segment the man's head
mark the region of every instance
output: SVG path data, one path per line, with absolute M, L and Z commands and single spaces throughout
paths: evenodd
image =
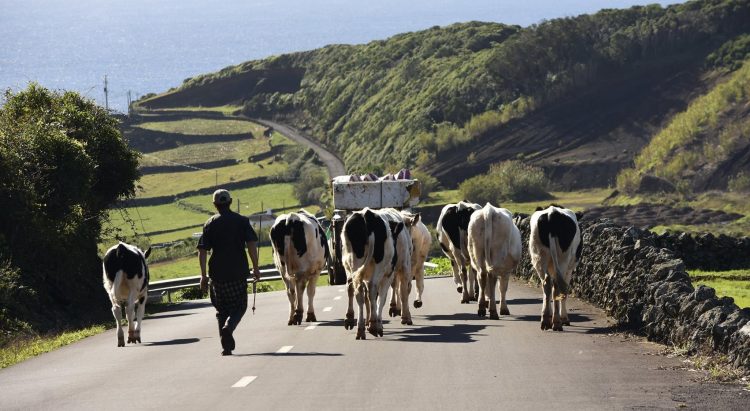
M 230 194 L 227 190 L 223 189 L 217 189 L 213 194 L 213 203 L 217 209 L 224 209 L 229 208 L 232 202 L 232 199 Z

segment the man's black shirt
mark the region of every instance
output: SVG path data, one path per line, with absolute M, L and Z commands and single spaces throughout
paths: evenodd
M 246 241 L 257 241 L 258 237 L 252 227 L 248 218 L 227 209 L 209 218 L 203 228 L 203 233 L 198 243 L 197 248 L 205 250 L 212 250 L 208 263 L 208 275 L 213 281 L 224 282 L 248 278 L 250 271 L 246 251 Z

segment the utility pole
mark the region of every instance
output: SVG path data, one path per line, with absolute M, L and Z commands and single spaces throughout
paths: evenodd
M 128 90 L 127 95 L 127 112 L 129 117 L 131 114 L 131 107 L 132 101 L 131 92 L 132 91 Z
M 105 73 L 104 80 L 104 85 L 105 103 L 105 108 L 108 112 L 109 111 L 108 106 L 108 85 L 107 76 Z

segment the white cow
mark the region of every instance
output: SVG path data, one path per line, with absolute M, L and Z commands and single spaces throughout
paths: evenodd
M 118 347 L 125 347 L 124 335 L 121 324 L 122 318 L 122 302 L 126 303 L 125 310 L 128 323 L 128 343 L 141 343 L 141 326 L 145 311 L 145 306 L 148 293 L 149 273 L 146 260 L 150 254 L 150 248 L 144 253 L 136 246 L 120 242 L 119 244 L 108 249 L 103 258 L 103 284 L 112 304 L 112 312 L 116 321 L 118 341 Z M 136 318 L 137 314 L 137 322 L 134 326 Z
M 506 294 L 511 271 L 515 269 L 521 257 L 522 248 L 520 231 L 513 222 L 512 212 L 503 208 L 497 208 L 488 203 L 482 209 L 473 213 L 468 226 L 468 247 L 472 265 L 478 274 L 479 294 L 478 315 L 482 317 L 486 316 L 487 300 L 489 300 L 490 319 L 499 319 L 495 298 L 495 285 L 499 277 L 500 301 L 500 314 L 506 315 L 510 314 L 506 302 Z
M 442 250 L 451 261 L 453 271 L 454 281 L 457 286 L 457 291 L 462 294 L 462 303 L 467 303 L 476 299 L 478 292 L 476 288 L 476 272 L 471 268 L 467 242 L 468 225 L 472 213 L 482 208 L 477 204 L 462 201 L 456 204 L 447 204 L 442 210 L 437 225 L 438 237 Z
M 416 281 L 417 289 L 417 296 L 413 303 L 415 308 L 419 308 L 423 305 L 422 298 L 424 287 L 424 264 L 429 253 L 432 240 L 430 232 L 422 221 L 419 213 L 413 214 L 407 211 L 401 211 L 404 221 L 411 235 L 412 245 L 411 261 L 412 277 Z M 401 300 L 395 297 L 397 292 L 394 281 L 394 288 L 391 303 L 391 307 L 395 307 L 395 312 L 400 314 L 401 306 Z M 410 293 L 411 289 L 411 283 L 407 283 L 407 292 Z
M 541 325 L 542 331 L 551 328 L 555 331 L 563 331 L 563 325 L 570 325 L 567 313 L 566 300 L 573 272 L 581 256 L 583 243 L 576 215 L 573 211 L 552 205 L 546 209 L 539 210 L 532 214 L 530 222 L 531 232 L 529 242 L 529 250 L 532 264 L 543 284 L 543 303 Z M 553 315 L 550 314 L 550 306 L 554 297 Z
M 286 287 L 290 308 L 288 325 L 298 325 L 302 323 L 302 315 L 303 293 L 307 288 L 308 304 L 306 322 L 316 322 L 313 302 L 317 283 L 321 270 L 325 268 L 327 260 L 330 254 L 324 231 L 314 216 L 302 209 L 298 213 L 283 214 L 278 216 L 270 231 L 275 266 L 280 273 Z
M 369 332 L 376 336 L 383 336 L 382 311 L 387 295 L 387 291 L 392 281 L 392 274 L 394 263 L 394 244 L 392 231 L 387 221 L 371 209 L 366 208 L 350 215 L 345 222 L 342 231 L 343 242 L 342 253 L 342 262 L 347 275 L 349 303 L 345 323 L 345 328 L 350 329 L 357 325 L 357 331 L 356 340 L 365 339 L 365 331 L 363 306 L 366 311 Z M 358 306 L 358 319 L 354 321 L 353 299 L 356 296 Z

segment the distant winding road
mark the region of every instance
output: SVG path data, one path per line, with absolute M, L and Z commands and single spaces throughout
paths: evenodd
M 249 118 L 252 121 L 273 128 L 285 136 L 300 144 L 305 145 L 313 149 L 314 151 L 325 165 L 331 178 L 346 174 L 346 169 L 342 160 L 335 154 L 331 152 L 311 138 L 293 127 L 267 119 Z

